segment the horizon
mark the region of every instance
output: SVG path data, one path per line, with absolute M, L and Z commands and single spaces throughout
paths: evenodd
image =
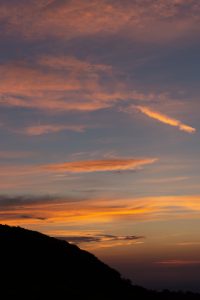
M 0 72 L 1 76 L 0 89 L 0 138 L 2 142 L 0 149 L 0 223 L 22 227 L 67 240 L 92 253 L 136 284 L 152 289 L 190 290 L 200 292 L 200 194 L 199 155 L 200 151 L 199 88 L 200 4 L 198 0 L 102 0 L 48 0 L 10 1 L 2 0 L 0 4 L 1 36 Z

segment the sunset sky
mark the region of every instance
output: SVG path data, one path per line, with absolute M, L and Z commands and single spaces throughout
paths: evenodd
M 0 140 L 0 222 L 4 224 L 17 225 L 68 240 L 93 253 L 137 284 L 150 288 L 160 288 L 200 290 L 200 155 L 200 107 L 199 72 L 200 50 L 200 0 L 0 0 L 0 7 Z

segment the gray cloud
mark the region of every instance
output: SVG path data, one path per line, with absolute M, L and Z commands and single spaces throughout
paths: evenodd
M 32 195 L 24 195 L 14 196 L 4 195 L 0 195 L 0 210 L 7 210 L 12 209 L 10 210 L 18 209 L 24 207 L 39 205 L 47 204 L 62 203 L 67 203 L 81 201 L 85 199 L 70 196 L 66 196 L 50 195 L 41 195 L 36 196 Z
M 19 218 L 26 219 L 35 219 L 43 221 L 48 219 L 47 218 L 38 216 L 30 215 L 29 215 L 23 214 L 25 215 L 20 215 Z
M 34 214 L 36 215 L 32 214 L 19 214 L 19 215 L 14 212 L 2 211 L 1 210 L 0 216 L 0 220 L 2 219 L 7 221 L 5 222 L 9 221 L 7 222 L 14 220 L 35 220 L 44 221 L 48 219 L 49 218 L 44 217 L 40 215 Z
M 24 205 L 29 206 L 37 204 L 41 204 L 49 202 L 55 202 L 59 201 L 59 198 L 55 196 L 50 196 L 46 195 L 40 196 L 33 196 L 29 195 L 23 196 L 25 195 L 14 196 L 4 195 L 0 195 L 0 209 L 6 208 L 7 210 L 10 206 L 10 208 L 19 207 Z
M 57 238 L 68 241 L 68 242 L 77 244 L 86 243 L 93 243 L 98 242 L 96 243 L 102 242 L 121 241 L 129 241 L 143 239 L 146 237 L 142 236 L 133 235 L 127 236 L 120 236 L 105 234 L 106 235 L 101 234 L 100 235 L 96 235 L 76 236 L 67 236 L 57 237 Z

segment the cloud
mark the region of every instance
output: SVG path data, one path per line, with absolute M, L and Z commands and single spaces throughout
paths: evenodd
M 67 162 L 50 164 L 32 165 L 2 165 L 1 168 L 3 176 L 8 176 L 13 174 L 15 176 L 24 175 L 45 174 L 69 172 L 70 173 L 79 173 L 102 172 L 122 171 L 133 170 L 141 169 L 140 168 L 145 165 L 152 164 L 158 160 L 155 158 L 136 158 L 114 158 L 98 160 L 93 160 L 71 161 Z
M 53 203 L 55 203 L 53 204 L 62 202 L 62 197 L 56 196 L 44 195 L 36 196 L 32 195 L 12 196 L 4 195 L 0 195 L 0 206 L 1 210 L 6 210 L 11 208 L 11 210 L 15 210 L 17 208 L 22 208 L 25 206 L 29 207 L 31 206 L 44 205 L 48 205 Z M 66 198 L 65 196 L 65 201 L 73 201 L 73 198 Z
M 18 107 L 46 111 L 50 111 L 55 113 L 72 111 L 87 112 L 113 107 L 119 102 L 123 102 L 133 100 L 142 100 L 155 98 L 155 95 L 142 93 L 132 89 L 128 88 L 126 84 L 118 80 L 115 73 L 109 65 L 93 63 L 86 59 L 81 60 L 71 56 L 44 56 L 35 59 L 32 64 L 28 61 L 16 61 L 12 63 L 5 63 L 0 65 L 0 75 L 2 79 L 0 83 L 0 105 L 12 108 Z
M 176 259 L 178 260 L 168 260 L 156 262 L 156 264 L 157 264 L 175 267 L 180 266 L 194 265 L 198 265 L 200 264 L 200 260 L 180 260 Z
M 99 234 L 101 235 L 96 235 L 94 236 L 90 235 L 84 236 L 80 235 L 80 236 L 70 236 L 56 237 L 62 239 L 63 239 L 69 242 L 77 244 L 84 243 L 99 243 L 104 242 L 123 241 L 133 241 L 141 239 L 144 239 L 144 237 L 142 236 L 120 236 L 104 234 Z
M 75 38 L 103 35 L 109 37 L 115 34 L 126 36 L 129 38 L 151 42 L 160 42 L 172 40 L 185 36 L 198 31 L 200 6 L 198 1 L 188 0 L 177 1 L 173 0 L 163 1 L 165 0 L 151 1 L 142 0 L 140 1 L 115 1 L 103 0 L 100 4 L 98 0 L 89 1 L 91 0 L 52 1 L 46 0 L 41 1 L 37 0 L 24 1 L 18 2 L 12 1 L 12 3 L 5 0 L 0 4 L 0 20 L 3 28 L 2 35 L 7 36 L 19 36 L 30 40 L 41 39 L 49 37 L 59 39 L 67 40 Z
M 189 242 L 185 241 L 187 242 L 180 242 L 176 243 L 176 245 L 181 246 L 187 246 L 185 247 L 189 246 L 187 247 L 194 246 L 199 246 L 200 244 L 200 242 L 187 241 Z
M 116 159 L 107 159 L 99 160 L 77 161 L 69 162 L 58 164 L 52 164 L 45 166 L 41 168 L 49 171 L 58 172 L 82 173 L 98 172 L 119 171 L 134 170 L 139 168 L 145 165 L 154 163 L 157 160 L 154 158 L 127 158 L 129 159 L 123 158 L 120 158 Z
M 145 106 L 136 106 L 137 109 L 141 112 L 147 116 L 160 122 L 174 127 L 178 127 L 180 129 L 178 130 L 184 131 L 188 133 L 195 133 L 196 129 L 183 123 L 180 121 L 170 117 L 166 115 L 151 109 Z
M 200 196 L 171 196 L 135 198 L 123 198 L 119 199 L 103 198 L 98 198 L 92 197 L 90 198 L 66 196 L 30 196 L 6 196 L 2 195 L 0 198 L 0 221 L 6 223 L 14 225 L 19 224 L 23 226 L 42 226 L 43 223 L 47 227 L 49 226 L 55 229 L 61 225 L 64 226 L 70 225 L 83 226 L 87 224 L 108 224 L 134 221 L 134 222 L 153 221 L 179 219 L 186 219 L 198 218 L 200 215 Z M 130 236 L 124 237 L 112 235 L 102 236 L 98 233 L 93 235 L 107 243 L 113 240 L 118 243 L 127 241 L 134 240 L 135 236 Z M 62 237 L 68 236 L 67 234 L 54 231 L 51 234 Z M 76 234 L 72 237 L 80 236 L 80 234 Z M 81 233 L 81 236 L 88 236 Z M 26 216 L 33 216 L 28 218 Z
M 19 131 L 20 132 L 30 136 L 38 136 L 51 133 L 55 133 L 63 131 L 70 131 L 79 132 L 83 132 L 87 126 L 83 125 L 66 125 L 48 124 L 41 124 L 39 125 L 38 125 L 27 127 Z
M 42 221 L 46 220 L 46 218 L 45 217 L 41 217 L 32 215 L 22 215 L 18 217 L 21 219 L 34 219 Z
M 19 224 L 17 223 L 27 224 L 31 223 L 32 224 L 37 223 L 41 221 L 48 221 L 48 218 L 51 217 L 51 213 L 53 210 L 57 211 L 56 206 L 61 208 L 63 204 L 65 206 L 67 203 L 70 207 L 70 203 L 74 203 L 77 201 L 84 201 L 84 198 L 81 198 L 70 196 L 61 197 L 56 195 L 42 195 L 38 196 L 30 195 L 14 196 L 0 195 L 0 220 L 10 224 Z
M 0 83 L 0 105 L 9 108 L 22 108 L 26 109 L 57 113 L 75 112 L 80 113 L 92 112 L 104 109 L 115 109 L 130 112 L 130 103 L 147 102 L 151 102 L 157 100 L 161 102 L 169 100 L 165 93 L 145 93 L 129 87 L 127 83 L 120 79 L 116 71 L 109 65 L 96 63 L 85 59 L 80 59 L 70 56 L 56 56 L 45 55 L 33 59 L 32 63 L 29 61 L 17 61 L 12 63 L 5 63 L 0 65 L 0 75 L 2 79 Z M 50 124 L 46 123 L 28 127 L 21 131 L 28 135 L 39 135 L 52 132 L 59 132 L 65 130 L 79 131 L 84 130 L 83 125 L 75 126 L 70 126 L 63 124 Z M 133 104 L 132 109 L 137 109 L 150 117 L 172 126 L 176 126 L 181 130 L 191 133 L 195 132 L 195 129 L 179 121 L 154 111 L 147 107 Z M 120 109 L 119 104 L 124 108 Z
M 108 74 L 112 73 L 112 66 L 103 64 L 92 63 L 88 60 L 80 60 L 73 56 L 69 56 L 59 55 L 61 56 L 45 55 L 47 56 L 42 56 L 38 58 L 38 63 L 39 65 L 47 67 L 51 69 L 66 71 L 75 73 L 81 75 L 94 76 L 94 74 L 102 73 L 104 74 Z
M 89 160 L 73 161 L 43 164 L 8 164 L 2 163 L 0 166 L 1 170 L 0 179 L 0 185 L 1 191 L 6 191 L 10 189 L 14 189 L 20 191 L 22 188 L 29 191 L 30 189 L 34 191 L 37 186 L 43 191 L 47 189 L 53 191 L 53 185 L 56 189 L 55 181 L 64 183 L 63 179 L 64 180 L 75 180 L 74 176 L 80 173 L 108 172 L 124 172 L 136 170 L 139 170 L 146 165 L 156 163 L 156 158 L 139 158 L 135 157 L 129 158 L 113 158 L 105 158 L 97 160 Z
M 185 176 L 179 176 L 175 177 L 171 177 L 155 178 L 150 178 L 142 180 L 143 183 L 158 184 L 168 183 L 172 183 L 176 182 L 185 181 L 189 179 L 189 177 Z
M 113 105 L 106 100 L 103 95 L 110 94 L 103 91 L 99 83 L 99 72 L 101 73 L 108 68 L 102 65 L 101 66 L 79 61 L 74 58 L 74 62 L 71 62 L 72 58 L 70 56 L 70 59 L 66 57 L 65 66 L 65 72 L 57 66 L 58 70 L 54 69 L 53 65 L 47 67 L 45 64 L 43 69 L 36 61 L 34 65 L 24 62 L 18 62 L 10 64 L 2 64 L 0 68 L 0 75 L 2 76 L 2 80 L 0 84 L 0 93 L 1 95 L 0 102 L 2 106 L 11 107 L 20 107 L 29 109 L 33 109 L 58 112 L 65 111 L 70 111 L 74 110 L 79 111 L 91 111 L 109 107 Z M 102 95 L 98 98 L 94 96 L 94 93 L 99 93 Z M 115 101 L 112 97 L 109 100 Z M 59 60 L 58 57 L 53 60 Z

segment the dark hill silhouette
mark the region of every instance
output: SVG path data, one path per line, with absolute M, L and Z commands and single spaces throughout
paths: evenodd
M 80 249 L 76 246 L 70 244 L 65 241 L 56 239 L 37 232 L 26 230 L 19 227 L 11 227 L 4 225 L 0 225 L 0 299 L 25 299 L 29 300 L 36 299 L 68 299 L 72 300 L 81 299 L 95 300 L 130 299 L 164 299 L 200 299 L 199 294 L 185 293 L 172 293 L 167 291 L 160 293 L 149 291 L 143 288 L 132 285 L 129 280 L 124 280 L 118 272 L 104 264 L 93 255 Z

